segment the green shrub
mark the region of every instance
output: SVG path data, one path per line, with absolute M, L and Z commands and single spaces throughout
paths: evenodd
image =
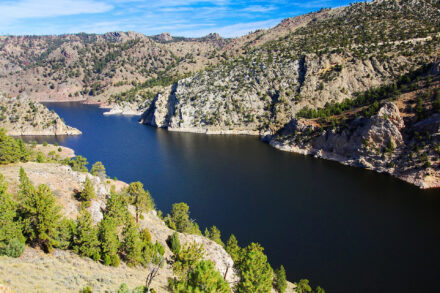
M 124 283 L 122 283 L 119 288 L 118 291 L 118 293 L 130 293 L 130 291 L 128 285 Z
M 4 254 L 10 257 L 14 257 L 15 258 L 19 257 L 23 254 L 25 247 L 25 243 L 24 243 L 17 238 L 13 238 L 13 239 L 9 241 L 5 248 Z

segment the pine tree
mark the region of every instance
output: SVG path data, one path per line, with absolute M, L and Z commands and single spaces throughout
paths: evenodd
M 165 217 L 165 221 L 170 228 L 174 229 L 179 232 L 184 233 L 201 235 L 199 227 L 194 221 L 190 219 L 189 214 L 189 206 L 185 203 L 177 203 L 173 204 L 171 213 Z
M 235 264 L 239 264 L 238 263 L 240 259 L 241 248 L 239 247 L 238 242 L 236 238 L 232 233 L 226 244 L 225 250 L 226 250 L 231 257 Z
M 18 196 L 19 200 L 23 200 L 28 197 L 32 196 L 35 192 L 35 188 L 34 187 L 31 183 L 26 173 L 22 167 L 20 167 L 19 174 L 19 180 L 20 184 L 19 185 Z
M 260 245 L 255 243 L 251 243 L 248 247 L 246 247 L 243 253 L 243 256 L 238 266 L 238 270 L 240 279 L 239 283 L 237 285 L 237 292 L 256 292 L 254 293 L 270 292 L 272 288 L 272 283 L 273 273 L 272 269 L 267 261 L 267 256 L 263 253 L 263 249 Z
M 57 234 L 56 228 L 57 228 L 60 217 L 61 206 L 56 205 L 56 200 L 49 187 L 43 184 L 43 185 L 38 186 L 37 190 L 31 191 L 30 193 L 26 194 L 25 190 L 29 187 L 25 184 L 21 192 L 24 196 L 20 203 L 20 212 L 23 219 L 23 223 L 25 231 L 25 236 L 32 245 L 41 247 L 46 252 L 51 252 L 56 241 L 55 238 Z
M 93 226 L 93 222 L 90 214 L 86 209 L 82 209 L 79 214 L 77 220 L 77 225 L 73 247 L 74 251 L 80 255 L 89 257 L 97 261 L 100 259 L 100 243 L 98 239 L 98 233 L 97 228 Z
M 17 221 L 15 221 L 17 207 L 15 201 L 12 200 L 12 196 L 7 192 L 8 184 L 4 181 L 4 177 L 0 174 L 0 240 L 0 255 L 7 254 L 5 255 L 17 257 L 20 256 L 24 249 L 25 238 L 24 237 L 21 230 L 21 227 Z M 23 248 L 13 255 L 10 254 L 12 246 L 18 246 Z M 13 243 L 18 242 L 18 245 Z
M 168 241 L 167 241 L 170 248 L 174 255 L 178 254 L 180 252 L 181 248 L 181 246 L 178 234 L 179 233 L 175 232 L 169 237 Z
M 190 271 L 192 271 L 197 264 L 204 256 L 204 252 L 203 245 L 198 245 L 194 242 L 195 243 L 187 244 L 181 249 L 179 253 L 173 256 L 174 263 L 173 264 L 173 270 L 177 277 L 178 276 L 180 280 L 186 280 Z
M 27 160 L 29 156 L 29 153 L 25 146 L 23 142 L 19 142 L 6 134 L 6 130 L 4 128 L 0 128 L 0 164 L 5 164 L 12 163 L 22 160 L 20 159 Z
M 296 291 L 299 293 L 313 292 L 312 291 L 312 289 L 309 283 L 309 280 L 305 279 L 301 279 L 299 282 L 295 283 L 296 285 Z
M 99 229 L 98 238 L 100 239 L 102 255 L 105 265 L 119 266 L 119 258 L 117 253 L 120 245 L 119 238 L 118 240 L 117 226 L 115 221 L 112 217 L 105 216 L 99 224 Z
M 126 198 L 123 194 L 119 193 L 116 192 L 114 186 L 112 186 L 110 192 L 110 194 L 107 200 L 106 204 L 106 208 L 104 212 L 104 216 L 113 218 L 116 222 L 121 224 L 122 225 L 126 222 L 129 216 L 128 207 L 127 203 Z
M 57 248 L 66 250 L 68 249 L 72 249 L 74 242 L 76 231 L 76 222 L 70 219 L 63 218 L 59 223 L 57 228 L 56 245 Z
M 93 164 L 90 172 L 92 175 L 97 176 L 101 178 L 105 178 L 106 176 L 106 170 L 102 162 L 98 161 L 94 164 Z
M 90 206 L 90 201 L 96 197 L 96 194 L 93 185 L 91 181 L 87 176 L 84 183 L 84 185 L 83 189 L 79 194 L 79 200 L 84 201 L 86 204 L 86 206 Z
M 135 206 L 136 214 L 136 223 L 140 222 L 139 221 L 139 215 L 143 212 L 147 212 L 152 209 L 154 208 L 154 203 L 150 194 L 148 191 L 144 190 L 143 185 L 141 182 L 134 182 L 129 184 L 129 186 L 127 190 L 128 200 L 129 198 L 129 203 Z
M 219 229 L 216 226 L 212 226 L 209 230 L 207 228 L 205 231 L 205 237 L 206 237 L 210 239 L 215 242 L 224 247 L 224 244 L 222 240 L 221 239 L 221 233 Z
M 125 260 L 129 266 L 134 266 L 140 264 L 142 260 L 142 242 L 140 238 L 138 225 L 134 221 L 134 219 L 130 218 L 122 233 L 122 239 L 123 239 L 121 247 L 122 252 L 125 256 Z
M 188 280 L 181 280 L 175 282 L 171 281 L 171 288 L 172 292 L 189 292 L 222 293 L 227 293 L 231 292 L 229 285 L 222 277 L 220 273 L 216 270 L 213 261 L 208 261 L 203 260 L 197 263 L 197 264 L 191 272 L 189 272 Z
M 274 281 L 274 288 L 276 288 L 279 293 L 284 293 L 287 287 L 287 283 L 286 274 L 284 267 L 281 265 L 279 269 L 275 270 Z

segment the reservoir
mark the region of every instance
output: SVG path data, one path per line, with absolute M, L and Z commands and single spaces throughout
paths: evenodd
M 137 117 L 101 115 L 105 111 L 95 106 L 76 103 L 45 104 L 57 112 L 68 124 L 81 130 L 83 134 L 77 137 L 35 138 L 73 148 L 77 154 L 87 158 L 91 165 L 97 161 L 103 162 L 109 175 L 127 182 L 141 181 L 154 197 L 157 208 L 167 213 L 175 202 L 186 202 L 190 207 L 191 217 L 198 222 L 202 231 L 208 226 L 217 225 L 225 242 L 231 233 L 235 234 L 242 247 L 251 242 L 258 242 L 263 246 L 273 268 L 284 264 L 290 281 L 308 278 L 313 286 L 320 285 L 328 292 L 440 292 L 440 190 L 425 191 L 387 175 L 341 165 L 337 163 L 276 150 L 255 137 L 243 136 L 211 136 L 200 134 L 176 133 L 139 124 Z

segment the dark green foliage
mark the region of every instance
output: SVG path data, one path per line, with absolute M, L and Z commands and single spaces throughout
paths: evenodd
M 21 139 L 15 139 L 11 137 L 6 134 L 6 130 L 0 127 L 0 164 L 7 164 L 22 161 L 24 162 L 28 160 L 30 156 L 30 151 L 26 147 L 24 143 Z
M 135 266 L 142 263 L 142 242 L 140 238 L 138 225 L 134 221 L 134 219 L 130 218 L 123 230 L 122 235 L 121 252 L 124 257 L 125 262 L 130 266 Z
M 243 250 L 239 247 L 238 242 L 236 238 L 232 233 L 226 244 L 226 246 L 225 248 L 228 253 L 231 257 L 235 264 L 236 264 L 239 262 L 241 255 L 241 250 Z
M 88 172 L 87 166 L 88 164 L 88 162 L 86 158 L 81 156 L 77 156 L 68 161 L 67 164 L 72 167 L 72 170 L 82 172 Z
M 187 280 L 174 281 L 170 281 L 170 288 L 172 292 L 181 293 L 196 293 L 200 292 L 213 293 L 227 293 L 231 292 L 229 285 L 222 277 L 220 273 L 216 270 L 212 261 L 207 261 L 203 260 L 198 263 L 191 272 L 190 270 Z
M 101 258 L 100 249 L 100 243 L 98 239 L 98 233 L 97 228 L 93 226 L 93 222 L 90 213 L 83 208 L 77 218 L 76 230 L 73 247 L 74 251 L 80 255 L 89 257 L 97 261 Z
M 106 265 L 118 266 L 119 264 L 118 250 L 120 245 L 119 238 L 118 240 L 117 225 L 115 219 L 104 215 L 104 219 L 99 223 L 99 228 L 98 237 L 100 241 L 102 254 L 105 266 Z
M 113 218 L 116 222 L 122 225 L 126 222 L 128 217 L 129 217 L 128 206 L 126 198 L 122 193 L 119 193 L 115 192 L 115 190 L 113 186 L 112 186 L 109 197 L 108 198 L 106 204 L 106 208 L 104 212 L 105 216 Z
M 63 250 L 72 249 L 74 243 L 76 231 L 76 222 L 70 219 L 63 218 L 59 223 L 57 229 L 56 243 L 55 247 Z
M 274 278 L 273 282 L 274 284 L 274 288 L 280 293 L 284 293 L 287 287 L 287 283 L 286 274 L 284 267 L 281 265 L 279 269 L 275 270 Z
M 263 252 L 263 248 L 258 244 L 252 243 L 244 249 L 242 257 L 237 267 L 240 280 L 236 288 L 236 292 L 270 292 L 272 285 L 273 273 L 272 269 L 267 261 L 267 256 Z
M 139 219 L 139 215 L 143 212 L 147 212 L 153 209 L 154 207 L 154 203 L 152 198 L 149 192 L 145 190 L 144 191 L 143 184 L 140 182 L 134 182 L 129 184 L 129 186 L 127 190 L 127 194 L 130 205 L 131 203 L 134 207 L 135 205 L 136 213 L 136 222 L 138 223 Z
M 99 176 L 101 178 L 105 178 L 106 176 L 106 170 L 102 162 L 98 161 L 96 163 L 92 165 L 92 167 L 90 171 L 91 174 L 95 176 Z
M 189 212 L 189 206 L 185 203 L 176 203 L 172 205 L 172 210 L 170 214 L 166 216 L 165 221 L 170 228 L 182 233 L 194 234 L 201 235 L 199 227 L 194 221 L 190 219 Z
M 167 243 L 169 247 L 173 253 L 175 255 L 179 253 L 181 249 L 181 246 L 178 234 L 177 232 L 174 232 L 168 239 Z
M 90 201 L 94 199 L 96 196 L 96 194 L 93 185 L 91 181 L 87 176 L 84 183 L 84 185 L 83 190 L 79 193 L 78 194 L 78 200 L 83 201 L 86 203 L 86 206 L 90 206 Z
M 173 270 L 176 276 L 181 280 L 187 280 L 189 272 L 191 272 L 203 257 L 204 253 L 203 245 L 198 246 L 195 242 L 191 244 L 186 244 L 179 252 L 179 253 L 173 256 L 174 263 L 173 264 Z
M 24 233 L 29 243 L 34 246 L 38 246 L 47 252 L 51 252 L 56 242 L 57 230 L 58 222 L 60 218 L 60 213 L 61 207 L 56 204 L 56 200 L 53 194 L 47 185 L 39 185 L 36 191 L 29 182 L 24 170 L 20 169 L 20 182 L 21 182 L 19 190 L 20 197 L 19 212 L 23 220 Z
M 221 239 L 221 233 L 219 229 L 215 226 L 213 226 L 208 230 L 209 229 L 205 229 L 205 237 L 206 237 L 212 240 L 220 245 L 224 247 L 224 244 L 222 240 Z
M 21 227 L 18 222 L 15 221 L 16 215 L 17 205 L 12 199 L 12 197 L 7 191 L 8 186 L 6 182 L 4 182 L 4 177 L 0 174 L 0 242 L 0 255 L 6 255 L 14 257 L 17 257 L 21 255 L 20 251 L 23 252 L 19 247 L 24 247 L 25 238 L 22 234 Z
M 301 279 L 299 282 L 295 283 L 297 287 L 296 286 L 296 291 L 299 293 L 312 292 L 312 289 L 309 283 L 309 280 L 305 279 Z
M 0 249 L 0 255 L 3 254 L 7 255 L 7 256 L 16 258 L 21 256 L 23 254 L 25 247 L 25 243 L 20 240 L 18 238 L 14 238 L 10 240 L 4 248 L 4 252 L 3 249 Z

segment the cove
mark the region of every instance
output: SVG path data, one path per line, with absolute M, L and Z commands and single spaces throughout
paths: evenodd
M 438 273 L 440 269 L 440 190 L 423 191 L 389 176 L 300 155 L 278 151 L 254 137 L 238 136 L 209 136 L 201 134 L 175 133 L 138 124 L 137 117 L 101 115 L 105 111 L 95 106 L 76 103 L 45 104 L 58 113 L 68 124 L 81 130 L 83 135 L 75 137 L 32 137 L 26 139 L 53 142 L 75 149 L 76 154 L 87 157 L 91 165 L 96 161 L 103 161 L 109 175 L 127 182 L 141 181 L 153 195 L 157 208 L 167 213 L 175 202 L 185 202 L 189 204 L 192 217 L 200 224 L 202 232 L 206 226 L 216 225 L 221 231 L 225 242 L 231 233 L 237 236 L 241 247 L 253 241 L 263 245 L 273 267 L 284 264 L 290 281 L 308 278 L 314 286 L 320 285 L 328 292 L 440 292 Z

